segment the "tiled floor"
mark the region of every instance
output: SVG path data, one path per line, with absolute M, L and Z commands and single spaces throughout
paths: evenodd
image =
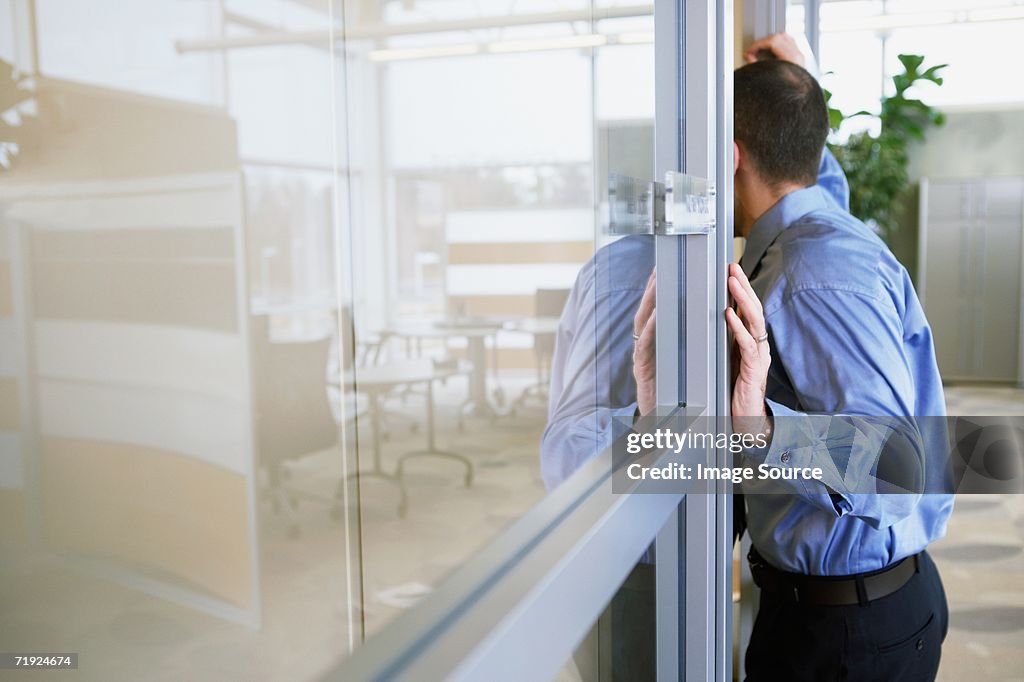
M 54 649 L 81 651 L 83 668 L 76 674 L 34 675 L 32 679 L 145 680 L 301 680 L 311 678 L 345 653 L 348 643 L 346 557 L 342 524 L 330 518 L 327 504 L 304 502 L 298 512 L 302 536 L 289 540 L 282 520 L 265 509 L 261 536 L 263 627 L 255 632 L 67 569 L 64 565 L 21 553 L 0 552 L 0 650 L 37 649 L 42 641 Z M 409 514 L 404 520 L 396 515 L 397 493 L 390 483 L 368 480 L 362 482 L 360 516 L 353 518 L 352 588 L 361 607 L 354 613 L 369 633 L 376 631 L 466 560 L 545 495 L 538 473 L 537 445 L 545 421 L 539 404 L 496 422 L 472 421 L 463 432 L 456 428 L 455 413 L 466 386 L 454 380 L 438 392 L 438 444 L 473 455 L 476 478 L 471 488 L 463 487 L 459 465 L 439 460 L 420 460 L 408 464 Z M 959 499 L 946 538 L 932 548 L 946 585 L 952 616 L 941 672 L 941 680 L 1024 680 L 1024 496 L 1009 495 Z M 946 392 L 951 413 L 977 415 L 1024 414 L 1024 391 L 989 387 L 951 387 Z M 329 497 L 341 469 L 337 453 L 322 453 L 294 466 L 293 483 L 309 492 Z M 410 432 L 396 421 L 383 448 L 385 467 L 393 467 L 399 453 L 423 446 L 423 431 Z M 391 406 L 413 416 L 422 415 L 422 400 L 415 396 Z M 527 380 L 505 381 L 510 396 Z
M 944 645 L 940 680 L 955 682 L 966 680 L 1024 680 L 1024 495 L 975 495 L 958 496 L 945 538 L 930 548 L 944 582 L 950 607 L 950 630 Z M 946 387 L 947 409 L 951 416 L 1024 416 L 1024 390 L 986 386 Z

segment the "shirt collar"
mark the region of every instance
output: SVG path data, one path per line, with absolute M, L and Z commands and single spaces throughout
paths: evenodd
M 769 247 L 785 229 L 806 215 L 814 211 L 834 206 L 828 195 L 821 187 L 815 185 L 810 187 L 794 191 L 784 196 L 779 200 L 754 223 L 740 262 L 742 268 L 749 277 Z

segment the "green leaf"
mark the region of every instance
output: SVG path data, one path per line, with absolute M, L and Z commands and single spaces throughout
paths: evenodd
M 924 61 L 924 57 L 921 55 L 901 54 L 897 57 L 908 74 L 916 74 L 917 69 Z
M 828 112 L 829 118 L 829 125 L 832 130 L 838 129 L 841 125 L 844 119 L 842 112 L 837 109 L 829 108 Z

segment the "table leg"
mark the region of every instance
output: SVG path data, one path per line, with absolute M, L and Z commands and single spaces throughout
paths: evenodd
M 469 380 L 470 384 L 469 398 L 462 411 L 465 416 L 482 417 L 493 419 L 504 414 L 491 403 L 487 389 L 487 356 L 485 340 L 483 336 L 469 336 L 468 341 L 468 348 L 472 369 Z
M 403 455 L 399 460 L 396 471 L 396 476 L 401 480 L 404 472 L 404 464 L 409 459 L 429 456 L 455 460 L 463 464 L 465 468 L 464 483 L 467 488 L 472 484 L 473 476 L 473 468 L 472 463 L 466 456 L 453 452 L 440 449 L 436 446 L 435 433 L 435 409 L 433 393 L 433 381 L 429 380 L 426 386 L 426 410 L 427 428 L 426 449 L 410 452 Z
M 393 483 L 398 487 L 400 496 L 398 508 L 399 516 L 404 517 L 408 506 L 408 498 L 403 479 L 397 474 L 390 474 L 384 471 L 382 463 L 380 416 L 381 409 L 380 396 L 376 391 L 369 394 L 370 419 L 372 446 L 372 467 L 368 470 L 356 470 L 350 473 L 343 479 L 339 483 L 335 493 L 335 502 L 336 508 L 332 511 L 332 515 L 339 519 L 341 515 L 340 502 L 343 498 L 343 487 L 349 480 L 354 478 L 358 481 L 367 478 L 376 478 Z

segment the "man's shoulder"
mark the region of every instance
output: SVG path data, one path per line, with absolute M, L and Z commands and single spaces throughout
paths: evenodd
M 807 214 L 786 228 L 774 245 L 782 264 L 789 294 L 811 289 L 847 291 L 875 298 L 883 298 L 888 288 L 887 280 L 902 268 L 892 255 L 887 246 L 863 223 L 848 213 L 839 209 L 824 209 Z
M 655 241 L 652 235 L 630 235 L 607 244 L 597 251 L 581 273 L 581 277 L 585 276 L 592 280 L 595 291 L 599 294 L 623 290 L 643 290 L 655 263 Z

